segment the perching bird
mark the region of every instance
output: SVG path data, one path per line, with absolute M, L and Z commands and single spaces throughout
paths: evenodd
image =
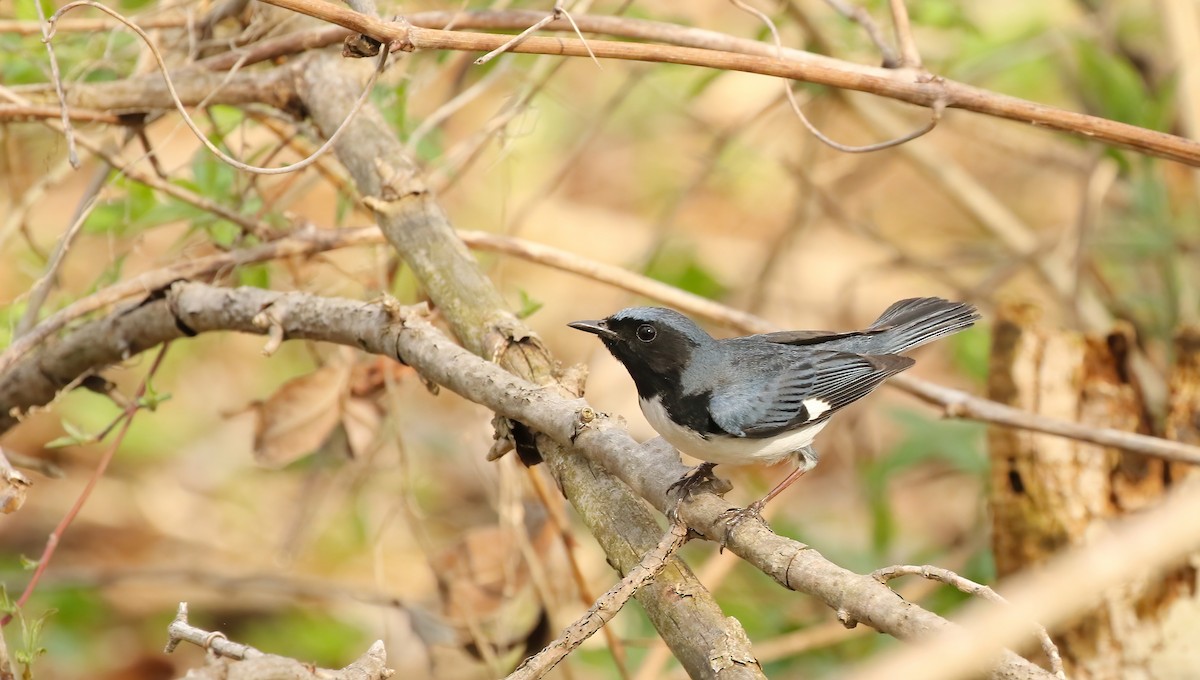
M 870 393 L 887 378 L 910 367 L 915 361 L 898 353 L 970 327 L 980 316 L 972 305 L 935 298 L 911 298 L 894 303 L 866 330 L 841 333 L 818 331 L 788 331 L 717 340 L 679 312 L 667 308 L 637 307 L 624 309 L 603 320 L 573 322 L 568 326 L 597 335 L 612 354 L 624 365 L 637 387 L 641 409 L 651 426 L 668 442 L 681 451 L 706 462 L 676 483 L 689 491 L 692 485 L 709 477 L 715 464 L 773 464 L 794 456 L 798 467 L 769 493 L 736 515 L 735 522 L 749 516 L 760 518 L 763 506 L 819 462 L 812 445 L 813 439 L 836 412 Z

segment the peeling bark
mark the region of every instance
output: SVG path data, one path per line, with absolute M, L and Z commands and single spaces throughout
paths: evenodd
M 1064 548 L 1088 544 L 1107 531 L 1110 521 L 1156 504 L 1192 467 L 1080 442 L 1010 429 L 990 428 L 988 440 L 992 469 L 993 544 L 999 576 L 1006 576 L 1042 562 Z M 1039 310 L 1029 305 L 1002 307 L 996 324 L 989 384 L 989 398 L 1039 414 L 1134 432 L 1149 433 L 1151 428 L 1145 405 L 1126 370 L 1126 351 L 1133 341 L 1131 330 L 1121 326 L 1102 338 L 1043 327 Z M 1188 564 L 1159 579 L 1141 579 L 1119 589 L 1101 594 L 1095 611 L 1055 637 L 1070 677 L 1091 680 L 1185 677 L 1200 666 L 1200 649 L 1185 650 L 1180 629 L 1194 631 L 1200 620 L 1200 599 L 1196 599 L 1196 567 Z M 1171 410 L 1166 433 L 1169 438 L 1187 442 L 1197 441 L 1196 415 L 1200 400 L 1200 335 L 1188 330 L 1180 335 L 1171 386 Z M 1169 657 L 1186 665 L 1167 667 Z

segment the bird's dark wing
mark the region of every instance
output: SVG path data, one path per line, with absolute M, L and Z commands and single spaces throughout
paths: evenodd
M 794 330 L 790 331 L 780 331 L 749 336 L 748 338 L 772 343 L 796 346 L 808 346 L 879 333 L 879 330 L 870 330 L 841 332 L 810 330 Z
M 864 356 L 850 353 L 817 351 L 760 372 L 758 380 L 737 380 L 714 391 L 709 407 L 712 420 L 725 431 L 737 437 L 766 438 L 800 426 L 825 420 L 834 412 L 867 395 L 886 379 L 912 365 L 913 359 L 896 355 Z

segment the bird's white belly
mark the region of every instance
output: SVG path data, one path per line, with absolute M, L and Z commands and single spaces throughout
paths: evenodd
M 816 435 L 826 425 L 824 421 L 770 438 L 742 438 L 730 436 L 712 437 L 706 440 L 697 433 L 676 424 L 669 417 L 659 397 L 649 400 L 639 400 L 642 411 L 652 428 L 671 444 L 682 452 L 704 461 L 716 464 L 740 465 L 753 464 L 774 464 L 794 455 L 811 444 Z

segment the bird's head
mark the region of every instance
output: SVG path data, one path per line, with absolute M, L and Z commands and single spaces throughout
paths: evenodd
M 654 307 L 635 307 L 622 310 L 604 319 L 571 322 L 570 327 L 597 335 L 608 349 L 626 368 L 635 382 L 642 397 L 649 398 L 659 393 L 662 384 L 678 384 L 681 376 L 697 351 L 715 343 L 712 337 L 687 317 L 673 310 Z

